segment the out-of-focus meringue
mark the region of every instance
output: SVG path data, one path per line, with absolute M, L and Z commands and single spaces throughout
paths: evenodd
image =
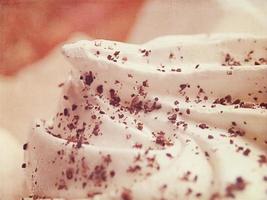
M 11 133 L 4 129 L 0 127 L 0 138 L 1 136 L 0 145 L 0 200 L 13 200 L 18 199 L 24 195 L 25 195 L 25 181 L 23 171 L 21 168 L 21 164 L 23 163 L 23 152 L 20 146 L 18 141 L 16 139 Z

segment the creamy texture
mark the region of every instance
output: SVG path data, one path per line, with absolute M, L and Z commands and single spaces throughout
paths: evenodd
M 41 120 L 37 122 L 30 134 L 28 143 L 24 145 L 25 153 L 25 167 L 28 185 L 35 197 L 46 197 L 110 199 L 234 199 L 255 199 L 262 200 L 267 198 L 267 62 L 267 38 L 248 35 L 197 35 L 195 36 L 171 36 L 163 37 L 141 45 L 135 45 L 103 40 L 83 41 L 63 46 L 63 53 L 74 66 L 69 78 L 64 84 L 58 110 L 54 118 L 50 121 Z

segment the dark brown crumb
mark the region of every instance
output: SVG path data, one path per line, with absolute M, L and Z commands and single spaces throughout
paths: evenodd
M 237 191 L 241 191 L 245 189 L 246 185 L 246 184 L 243 178 L 241 177 L 237 177 L 235 183 L 229 184 L 226 188 L 226 197 L 230 197 L 235 198 L 234 192 L 235 193 Z
M 60 190 L 64 190 L 62 189 L 67 190 L 68 189 L 66 184 L 65 180 L 61 179 L 60 178 L 57 189 Z
M 239 61 L 235 60 L 234 56 L 233 58 L 228 52 L 225 56 L 224 61 L 225 62 L 221 65 L 226 66 L 240 66 L 241 65 Z
M 189 116 L 190 112 L 190 109 L 186 109 L 186 112 Z
M 209 128 L 206 124 L 202 123 L 198 125 L 201 129 L 208 129 Z
M 124 188 L 121 194 L 121 199 L 124 200 L 132 200 L 132 194 L 131 190 Z
M 94 79 L 93 73 L 90 71 L 90 72 L 85 74 L 84 84 L 85 82 L 85 84 L 90 86 L 92 83 Z
M 110 105 L 112 105 L 116 107 L 119 106 L 121 99 L 120 98 L 116 93 L 114 89 L 110 89 L 109 94 L 110 92 L 110 99 L 111 97 L 110 101 Z
M 66 175 L 67 179 L 72 179 L 73 177 L 73 169 L 72 168 L 68 168 L 66 171 Z
M 172 154 L 168 153 L 166 153 L 166 156 L 170 158 L 173 158 Z
M 143 145 L 139 143 L 137 143 L 133 145 L 133 148 L 141 149 Z
M 75 111 L 76 110 L 78 106 L 75 104 L 73 104 L 72 107 L 72 111 Z
M 155 136 L 156 136 L 156 142 L 155 140 L 156 144 L 158 144 L 164 147 L 165 146 L 169 146 L 173 145 L 170 140 L 169 140 L 165 137 L 165 133 L 162 131 L 158 132 Z
M 138 123 L 137 125 L 137 129 L 142 130 L 143 128 L 143 123 Z
M 251 150 L 247 148 L 243 153 L 243 155 L 248 156 L 250 154 Z
M 115 176 L 115 171 L 113 170 L 110 171 L 110 176 L 113 177 Z
M 59 82 L 58 87 L 63 87 L 64 85 L 64 83 L 60 83 Z
M 180 91 L 184 90 L 188 85 L 186 84 L 180 84 Z
M 267 157 L 264 155 L 259 155 L 259 160 L 258 161 L 260 165 L 261 166 L 265 164 L 266 166 L 267 164 Z
M 169 116 L 168 115 L 168 120 L 173 121 L 175 121 L 177 117 L 177 114 L 173 114 Z
M 64 108 L 64 112 L 63 110 L 64 116 L 69 116 L 69 112 L 67 108 Z
M 98 85 L 96 89 L 99 94 L 102 94 L 103 92 L 103 85 L 99 85 L 99 87 Z
M 28 146 L 28 143 L 25 143 L 23 146 L 23 150 L 27 150 Z
M 213 139 L 214 137 L 212 135 L 208 135 L 208 139 Z
M 148 80 L 146 80 L 142 82 L 142 85 L 145 87 L 149 87 L 148 82 Z
M 97 195 L 103 194 L 100 192 L 90 192 L 92 193 L 87 193 L 87 197 L 91 199 L 92 198 L 96 196 Z
M 100 131 L 100 128 L 98 124 L 97 123 L 94 127 L 93 131 L 92 132 L 93 135 L 98 136 Z
M 128 167 L 127 172 L 132 173 L 134 173 L 141 170 L 141 167 L 138 165 L 134 165 L 136 166 L 129 166 L 129 169 Z

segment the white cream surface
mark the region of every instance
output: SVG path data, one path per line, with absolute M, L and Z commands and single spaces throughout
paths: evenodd
M 142 45 L 129 44 L 105 40 L 81 41 L 63 46 L 63 53 L 74 67 L 67 81 L 62 85 L 63 90 L 57 112 L 51 121 L 40 120 L 34 125 L 25 148 L 25 158 L 27 182 L 33 196 L 41 198 L 59 198 L 76 199 L 80 198 L 133 200 L 138 199 L 154 200 L 165 199 L 205 199 L 209 200 L 222 199 L 247 199 L 264 200 L 267 196 L 267 37 L 237 34 L 217 34 L 213 35 L 170 36 L 158 38 Z

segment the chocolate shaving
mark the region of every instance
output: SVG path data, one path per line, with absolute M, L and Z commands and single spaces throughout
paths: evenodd
M 27 150 L 28 146 L 28 143 L 25 143 L 23 146 L 23 150 Z
M 226 188 L 226 197 L 228 197 L 235 198 L 234 192 L 235 193 L 237 191 L 241 191 L 245 189 L 246 185 L 246 184 L 243 178 L 241 177 L 237 177 L 235 183 L 229 184 Z
M 120 98 L 116 93 L 114 89 L 110 89 L 109 94 L 110 92 L 110 99 L 111 97 L 110 101 L 110 105 L 112 105 L 116 107 L 119 106 L 121 100 L 120 99 Z
M 131 190 L 124 188 L 121 194 L 121 199 L 124 200 L 132 200 L 133 198 L 132 199 L 132 194 Z
M 102 94 L 103 92 L 103 85 L 99 85 L 99 87 L 98 85 L 96 89 L 99 94 Z
M 93 73 L 91 71 L 87 74 L 86 72 L 85 77 L 84 84 L 85 82 L 85 84 L 90 86 L 92 83 L 94 79 Z
M 209 128 L 206 124 L 202 123 L 198 125 L 201 129 L 208 129 Z

